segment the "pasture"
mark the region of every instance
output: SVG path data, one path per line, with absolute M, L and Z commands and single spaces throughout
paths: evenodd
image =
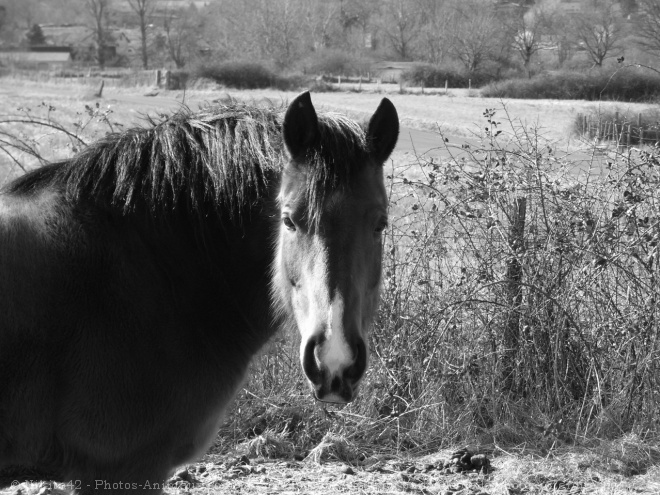
M 315 403 L 307 391 L 297 357 L 297 337 L 279 333 L 253 364 L 247 381 L 234 402 L 210 453 L 174 480 L 167 492 L 270 493 L 336 493 L 459 493 L 463 494 L 566 493 L 615 494 L 660 493 L 660 374 L 658 245 L 660 215 L 658 149 L 597 151 L 570 134 L 575 115 L 597 108 L 634 114 L 649 106 L 637 104 L 486 99 L 451 89 L 448 95 L 398 94 L 398 85 L 388 95 L 398 110 L 402 127 L 401 143 L 386 167 L 390 205 L 381 306 L 373 335 L 371 366 L 356 402 L 342 408 Z M 0 153 L 0 184 L 45 160 L 65 157 L 105 134 L 139 124 L 143 116 L 171 112 L 183 103 L 193 108 L 205 102 L 229 98 L 286 103 L 295 93 L 204 88 L 144 96 L 149 90 L 106 87 L 101 98 L 94 97 L 94 86 L 0 79 L 0 145 L 12 154 Z M 312 94 L 316 106 L 363 120 L 371 114 L 384 94 L 352 91 Z M 492 472 L 454 472 L 443 464 L 457 448 L 466 446 L 491 458 Z M 450 146 L 469 138 L 469 147 L 445 148 L 444 137 Z M 424 131 L 424 146 L 415 145 L 415 131 Z M 21 489 L 39 491 L 39 485 L 28 484 Z

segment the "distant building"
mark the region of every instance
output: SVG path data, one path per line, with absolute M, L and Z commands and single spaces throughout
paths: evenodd
M 28 47 L 28 51 L 35 52 L 67 52 L 71 53 L 73 49 L 69 46 L 51 45 L 32 45 Z
M 72 61 L 71 57 L 71 53 L 68 49 L 67 51 L 20 51 L 0 52 L 0 63 L 4 65 L 13 65 L 17 66 L 35 68 L 43 70 L 50 70 L 63 69 L 69 67 Z

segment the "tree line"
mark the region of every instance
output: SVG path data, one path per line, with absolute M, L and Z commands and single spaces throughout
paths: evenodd
M 660 3 L 655 0 L 575 0 L 571 2 L 556 0 L 525 0 L 515 3 L 498 0 L 208 0 L 204 1 L 156 0 L 0 0 L 0 43 L 9 46 L 42 40 L 35 28 L 41 23 L 74 23 L 86 25 L 95 50 L 95 62 L 102 66 L 108 63 L 105 47 L 112 43 L 112 28 L 129 27 L 139 32 L 133 64 L 147 68 L 168 63 L 182 69 L 206 58 L 216 61 L 235 59 L 259 60 L 281 71 L 323 71 L 335 68 L 341 72 L 362 73 L 376 60 L 418 61 L 438 65 L 452 64 L 469 73 L 482 71 L 500 73 L 507 70 L 531 76 L 542 63 L 545 68 L 560 68 L 565 66 L 600 67 L 607 62 L 624 56 L 639 58 L 646 64 L 660 55 Z

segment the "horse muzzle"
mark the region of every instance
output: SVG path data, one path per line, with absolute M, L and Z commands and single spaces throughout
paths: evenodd
M 357 395 L 359 383 L 367 368 L 367 346 L 361 337 L 356 338 L 350 346 L 346 346 L 342 353 L 341 350 L 328 345 L 328 341 L 318 337 L 311 337 L 302 349 L 301 358 L 303 369 L 316 399 L 323 402 L 344 404 L 353 401 Z

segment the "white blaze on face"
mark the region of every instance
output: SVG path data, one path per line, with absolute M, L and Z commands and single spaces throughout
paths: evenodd
M 327 267 L 327 252 L 318 240 L 315 241 L 312 257 L 304 262 L 306 268 L 301 275 L 302 279 L 300 289 L 293 289 L 292 300 L 293 310 L 301 336 L 301 359 L 304 350 L 309 340 L 320 333 L 325 337 L 315 351 L 314 356 L 318 367 L 327 371 L 330 376 L 340 375 L 343 369 L 350 365 L 353 360 L 349 346 L 345 338 L 343 325 L 344 311 L 344 301 L 339 293 L 332 300 L 329 290 Z M 284 256 L 280 249 L 277 256 Z
M 330 306 L 329 323 L 329 327 L 326 331 L 326 338 L 321 355 L 321 361 L 331 375 L 338 375 L 352 360 L 350 348 L 345 338 L 343 325 L 344 305 L 343 297 L 337 293 Z

